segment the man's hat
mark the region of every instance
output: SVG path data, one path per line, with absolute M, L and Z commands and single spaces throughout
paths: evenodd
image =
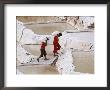
M 57 34 L 60 36 L 62 36 L 62 33 Z

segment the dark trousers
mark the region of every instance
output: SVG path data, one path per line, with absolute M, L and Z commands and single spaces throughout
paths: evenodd
M 40 49 L 41 53 L 40 57 L 46 56 L 47 54 L 45 49 Z

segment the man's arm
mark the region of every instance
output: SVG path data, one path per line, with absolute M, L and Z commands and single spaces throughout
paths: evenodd
M 47 41 L 50 39 L 47 38 L 46 43 L 46 47 L 47 45 Z

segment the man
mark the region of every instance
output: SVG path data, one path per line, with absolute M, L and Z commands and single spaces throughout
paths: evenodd
M 46 40 L 43 40 L 41 46 L 40 50 L 41 52 L 41 53 L 38 59 L 37 60 L 39 63 L 39 59 L 44 56 L 46 58 L 43 60 L 48 60 L 46 57 L 47 54 L 45 48 L 47 45 L 47 40 L 49 40 L 46 36 Z
M 58 41 L 59 41 L 59 38 L 58 37 L 62 36 L 62 33 L 59 33 L 55 35 L 54 37 L 53 46 L 54 44 L 54 49 L 53 52 L 55 57 L 58 53 L 57 51 L 60 50 L 61 47 Z

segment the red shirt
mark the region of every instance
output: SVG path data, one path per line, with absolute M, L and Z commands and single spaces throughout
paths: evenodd
M 44 42 L 42 42 L 41 47 L 41 49 L 45 49 L 46 43 Z
M 58 36 L 55 36 L 54 39 L 53 44 L 58 44 L 59 38 L 58 40 Z

